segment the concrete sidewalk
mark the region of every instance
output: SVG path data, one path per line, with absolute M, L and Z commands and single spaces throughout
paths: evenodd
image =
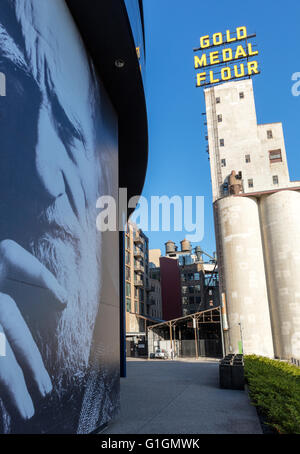
M 108 434 L 256 434 L 263 433 L 254 407 L 250 405 L 247 393 L 242 391 L 223 390 L 219 388 L 218 377 L 218 361 L 195 361 L 133 360 L 128 360 L 127 365 L 127 379 L 121 379 L 121 412 L 119 416 L 103 433 Z

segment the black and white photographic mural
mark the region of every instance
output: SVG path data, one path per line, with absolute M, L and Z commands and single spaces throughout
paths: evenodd
M 2 346 L 0 350 L 0 433 L 88 433 L 108 422 L 118 409 L 119 395 L 119 327 L 118 264 L 115 258 L 110 264 L 110 257 L 118 255 L 117 238 L 99 233 L 96 228 L 96 201 L 103 194 L 116 196 L 118 181 L 118 143 L 117 118 L 104 89 L 98 79 L 64 0 L 0 0 L 0 71 L 5 77 L 6 89 L 0 99 L 0 330 Z

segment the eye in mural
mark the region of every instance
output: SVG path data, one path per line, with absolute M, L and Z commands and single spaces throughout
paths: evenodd
M 108 290 L 102 282 L 110 282 L 110 273 L 119 272 L 106 265 L 103 251 L 105 239 L 96 229 L 96 200 L 102 194 L 117 195 L 117 119 L 104 89 L 99 83 L 64 0 L 13 0 L 2 0 L 0 10 L 0 70 L 6 77 L 6 96 L 0 98 L 0 172 L 0 332 L 5 341 L 5 355 L 0 356 L 0 433 L 26 433 L 89 432 L 106 423 L 113 415 L 118 407 L 119 384 L 118 297 L 116 286 L 111 285 Z M 106 295 L 110 291 L 110 304 L 106 305 Z

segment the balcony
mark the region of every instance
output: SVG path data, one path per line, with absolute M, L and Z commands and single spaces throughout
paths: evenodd
M 140 234 L 136 234 L 134 238 L 134 243 L 137 244 L 143 245 L 144 244 L 144 240 Z
M 139 250 L 140 249 L 135 249 L 134 252 L 134 257 L 137 258 L 143 258 L 144 256 L 143 251 Z
M 135 264 L 134 267 L 134 271 L 140 273 L 144 273 L 144 266 L 143 266 L 139 264 Z
M 144 283 L 143 280 L 139 280 L 135 279 L 134 284 L 136 287 L 143 287 Z

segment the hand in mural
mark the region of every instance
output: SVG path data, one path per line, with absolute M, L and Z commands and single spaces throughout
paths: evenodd
M 2 293 L 5 281 L 10 279 L 40 287 L 50 291 L 61 308 L 65 307 L 66 299 L 66 294 L 51 272 L 32 255 L 12 240 L 0 241 L 0 332 L 4 332 L 6 339 L 6 356 L 0 356 L 0 396 L 8 410 L 16 411 L 24 419 L 30 419 L 34 414 L 34 407 L 32 399 L 27 388 L 25 377 L 30 377 L 31 380 L 43 398 L 52 391 L 52 383 L 43 363 L 42 357 L 27 325 L 15 301 L 10 295 Z

